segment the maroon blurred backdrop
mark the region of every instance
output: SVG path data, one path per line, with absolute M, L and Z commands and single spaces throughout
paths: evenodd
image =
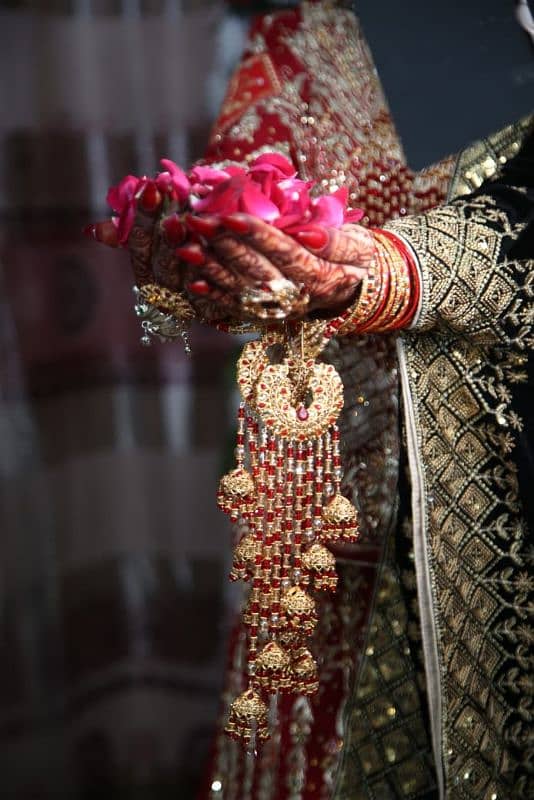
M 194 331 L 192 360 L 176 345 L 140 346 L 138 323 L 132 311 L 131 279 L 126 254 L 101 248 L 81 237 L 81 226 L 104 215 L 103 201 L 108 185 L 128 172 L 151 173 L 162 155 L 186 164 L 201 154 L 229 64 L 227 51 L 216 44 L 223 13 L 219 3 L 160 0 L 63 0 L 32 3 L 14 0 L 0 5 L 0 306 L 0 753 L 2 798 L 192 798 L 206 756 L 220 688 L 229 597 L 226 578 L 229 534 L 212 500 L 231 430 L 231 343 L 220 334 Z M 240 36 L 228 23 L 234 46 Z

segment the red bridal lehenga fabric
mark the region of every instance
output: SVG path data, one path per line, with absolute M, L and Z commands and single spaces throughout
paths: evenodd
M 358 507 L 363 535 L 346 559 L 339 561 L 340 584 L 335 596 L 317 596 L 319 622 L 312 647 L 319 664 L 319 692 L 310 698 L 280 697 L 271 717 L 273 735 L 255 756 L 245 754 L 241 744 L 229 740 L 222 732 L 230 703 L 246 686 L 246 631 L 236 622 L 230 642 L 221 717 L 201 798 L 232 800 L 301 800 L 419 798 L 434 796 L 435 780 L 422 698 L 424 684 L 417 666 L 419 642 L 409 524 L 399 525 L 399 477 L 402 473 L 398 408 L 399 404 L 395 335 L 337 338 L 322 356 L 340 370 L 345 388 L 345 405 L 340 421 L 344 459 L 343 493 Z M 255 18 L 242 61 L 230 82 L 223 106 L 212 134 L 206 160 L 213 163 L 251 160 L 264 151 L 276 149 L 290 156 L 303 179 L 314 179 L 327 192 L 346 185 L 351 205 L 365 209 L 364 224 L 375 228 L 394 218 L 429 209 L 444 200 L 455 160 L 451 158 L 417 174 L 408 169 L 371 57 L 354 13 L 322 3 L 307 3 L 298 8 Z M 352 725 L 351 750 L 343 747 L 346 724 Z M 352 704 L 350 716 L 345 712 L 349 700 Z

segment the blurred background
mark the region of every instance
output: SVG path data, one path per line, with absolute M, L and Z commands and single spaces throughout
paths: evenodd
M 229 602 L 227 570 L 231 536 L 214 501 L 216 485 L 231 447 L 233 406 L 231 375 L 235 342 L 213 331 L 194 330 L 190 360 L 179 345 L 141 346 L 139 324 L 133 313 L 132 279 L 126 253 L 103 248 L 81 236 L 83 226 L 106 215 L 106 188 L 127 173 L 152 173 L 162 155 L 186 165 L 201 155 L 231 66 L 239 56 L 239 21 L 226 19 L 224 48 L 218 42 L 224 11 L 220 2 L 166 0 L 14 0 L 0 3 L 0 752 L 1 798 L 191 798 L 205 764 L 221 685 Z
M 246 20 L 228 14 L 219 0 L 0 0 L 0 798 L 23 800 L 57 798 L 194 798 L 206 764 L 224 668 L 224 647 L 234 602 L 227 579 L 231 535 L 215 505 L 215 487 L 234 444 L 232 370 L 237 343 L 210 330 L 194 329 L 190 359 L 179 345 L 140 346 L 140 327 L 133 313 L 132 280 L 126 254 L 100 247 L 81 236 L 82 226 L 108 215 L 103 202 L 108 187 L 127 173 L 152 173 L 162 155 L 186 165 L 201 156 L 228 77 L 240 53 Z M 405 103 L 407 83 L 388 41 L 381 36 L 382 4 L 360 4 L 409 154 L 431 160 L 458 146 L 441 144 L 439 118 L 432 137 Z M 507 80 L 517 95 L 528 97 L 534 75 L 527 39 L 519 39 L 510 3 L 469 3 L 480 47 L 508 25 L 510 48 L 522 67 Z M 450 82 L 450 47 L 442 67 L 455 102 L 463 71 L 488 83 L 489 73 L 458 65 L 459 79 Z M 434 5 L 419 2 L 415 20 L 435 13 Z M 465 114 L 463 132 L 454 120 L 462 143 L 470 140 L 469 115 Z M 483 133 L 515 118 L 510 116 L 477 130 Z M 468 83 L 466 105 L 479 120 Z M 405 4 L 391 4 L 402 15 Z M 422 150 L 430 142 L 436 152 Z

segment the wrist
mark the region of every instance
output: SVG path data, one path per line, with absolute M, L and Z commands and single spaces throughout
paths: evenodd
M 420 279 L 414 255 L 399 237 L 389 231 L 381 229 L 371 230 L 374 242 L 374 260 L 362 281 L 361 290 L 353 303 L 344 313 L 339 316 L 338 333 L 344 335 L 355 333 L 380 333 L 393 331 L 409 327 L 417 312 L 420 295 Z

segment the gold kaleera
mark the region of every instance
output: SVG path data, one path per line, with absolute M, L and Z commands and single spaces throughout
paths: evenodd
M 316 361 L 329 338 L 327 323 L 301 323 L 297 336 L 288 335 L 288 327 L 264 332 L 259 339 L 246 343 L 238 363 L 237 380 L 241 396 L 238 418 L 236 467 L 220 480 L 218 504 L 243 531 L 235 550 L 231 579 L 250 582 L 250 592 L 242 617 L 248 633 L 248 688 L 231 704 L 226 731 L 232 737 L 243 741 L 252 750 L 269 735 L 268 697 L 283 692 L 306 696 L 318 691 L 318 668 L 309 645 L 317 620 L 315 591 L 335 591 L 337 583 L 335 558 L 325 545 L 335 542 L 355 542 L 359 534 L 356 508 L 339 493 L 342 474 L 337 421 L 343 406 L 343 384 L 334 366 Z
M 220 480 L 217 503 L 242 532 L 234 552 L 231 579 L 250 582 L 250 592 L 243 614 L 248 644 L 248 687 L 231 705 L 226 727 L 227 734 L 245 743 L 251 752 L 269 736 L 269 726 L 276 717 L 275 701 L 280 691 L 304 698 L 318 692 L 318 667 L 309 645 L 317 620 L 314 592 L 337 590 L 336 560 L 325 544 L 356 541 L 359 534 L 356 508 L 339 492 L 342 473 L 337 421 L 343 405 L 343 384 L 334 367 L 316 360 L 341 323 L 318 321 L 301 322 L 297 336 L 292 335 L 288 324 L 264 328 L 259 339 L 246 343 L 238 363 L 237 377 L 241 398 L 238 416 L 236 467 Z M 188 301 L 178 293 L 150 284 L 134 290 L 137 298 L 136 311 L 143 329 L 142 343 L 147 344 L 153 335 L 165 341 L 183 337 L 188 352 L 187 326 L 195 314 Z M 231 332 L 251 331 L 250 323 L 220 327 Z

